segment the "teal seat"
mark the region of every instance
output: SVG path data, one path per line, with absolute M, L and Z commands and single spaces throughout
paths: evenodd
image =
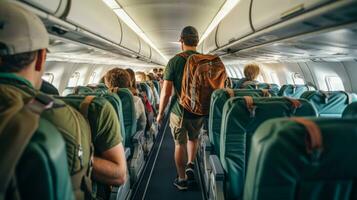
M 316 112 L 313 106 L 306 100 L 294 100 L 286 98 L 277 97 L 267 98 L 258 97 L 254 98 L 250 97 L 236 97 L 228 100 L 224 106 L 222 119 L 220 143 L 220 155 L 219 157 L 226 176 L 225 183 L 225 190 L 227 199 L 240 199 L 242 195 L 246 170 L 246 165 L 249 154 L 251 139 L 256 129 L 264 122 L 272 118 L 301 116 L 316 116 Z
M 105 94 L 109 93 L 108 92 L 108 89 L 105 84 L 101 83 L 94 85 L 90 85 L 86 86 L 92 89 L 94 93 Z
M 241 79 L 237 78 L 230 78 L 231 82 L 231 87 L 234 89 L 239 89 L 239 84 Z
M 131 148 L 132 150 L 133 144 L 132 146 L 131 138 L 135 135 L 136 131 L 136 114 L 133 96 L 129 89 L 125 88 L 120 88 L 117 93 L 121 100 L 124 120 L 125 134 L 127 135 L 125 138 L 125 142 L 126 146 Z
M 313 87 L 308 85 L 300 85 L 286 84 L 288 85 L 283 85 L 280 89 L 278 93 L 278 96 L 282 96 L 294 98 L 300 98 L 301 95 L 306 91 L 312 91 L 317 90 Z
M 77 86 L 75 87 L 66 87 L 64 91 L 62 92 L 62 96 L 73 95 L 71 94 L 81 95 L 89 93 L 93 93 L 95 91 L 89 87 L 85 86 Z
M 160 89 L 160 85 L 159 81 L 153 80 L 155 81 L 152 81 L 156 90 L 157 90 L 157 91 L 160 96 L 161 90 Z
M 218 89 L 213 92 L 211 96 L 210 111 L 208 129 L 209 139 L 213 147 L 213 149 L 219 156 L 220 140 L 220 132 L 221 128 L 222 116 L 223 107 L 227 100 L 232 97 L 239 97 L 246 96 L 259 97 L 270 96 L 268 95 L 270 94 L 263 90 L 258 90 L 238 89 Z
M 357 101 L 357 97 L 356 94 L 352 94 L 342 91 L 330 91 L 328 92 L 322 91 L 316 90 L 318 91 L 310 91 L 304 92 L 301 96 L 301 98 L 303 98 L 307 100 L 315 107 L 317 111 L 319 116 L 324 117 L 341 117 L 344 110 L 350 103 Z
M 125 138 L 130 136 L 131 135 L 127 135 L 125 131 L 124 118 L 124 116 L 122 102 L 118 95 L 113 93 L 102 93 L 101 91 L 97 91 L 99 92 L 85 94 L 88 95 L 93 95 L 98 97 L 102 97 L 109 101 L 114 108 L 114 110 L 115 110 L 119 120 L 122 138 L 124 138 L 123 143 L 123 144 L 126 148 L 128 144 L 125 143 L 125 142 L 130 139 Z
M 73 194 L 71 181 L 68 170 L 66 152 L 65 143 L 61 135 L 55 127 L 45 119 L 40 119 L 39 127 L 31 139 L 24 152 L 16 168 L 17 183 L 22 199 L 35 199 L 58 200 L 70 200 L 74 199 L 74 194 Z
M 317 131 L 309 131 L 303 124 L 286 119 L 276 119 L 267 121 L 259 127 L 253 137 L 244 190 L 244 199 L 255 200 L 277 199 L 292 200 L 300 199 L 305 200 L 346 200 L 357 199 L 357 162 L 356 158 L 357 152 L 357 137 L 356 120 L 348 119 L 329 118 L 309 119 L 312 123 L 312 126 L 317 126 Z
M 250 84 L 246 85 L 243 89 L 265 89 L 269 91 L 272 95 L 277 96 L 279 92 L 279 88 L 280 89 L 278 85 L 276 84 L 260 83 L 256 83 L 258 84 Z
M 357 102 L 354 102 L 352 103 L 346 107 L 344 111 L 343 112 L 342 117 L 345 118 L 357 118 Z
M 150 103 L 153 107 L 155 106 L 155 102 L 154 95 L 150 87 L 147 83 L 141 82 L 140 84 L 139 82 L 140 91 L 145 92 L 148 99 Z

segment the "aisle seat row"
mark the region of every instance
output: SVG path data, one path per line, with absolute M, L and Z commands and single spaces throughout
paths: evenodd
M 92 131 L 99 131 L 100 124 L 111 120 L 107 118 L 115 116 L 119 119 L 120 127 L 123 139 L 123 144 L 126 149 L 126 153 L 128 164 L 129 173 L 128 174 L 128 181 L 122 186 L 113 188 L 110 199 L 123 199 L 127 198 L 131 190 L 136 184 L 142 172 L 146 157 L 148 156 L 151 151 L 158 130 L 156 123 L 153 123 L 151 127 L 145 131 L 137 131 L 137 127 L 136 114 L 133 95 L 129 89 L 125 88 L 117 88 L 110 91 L 102 84 L 97 85 L 79 86 L 65 89 L 65 93 L 68 96 L 60 97 L 55 97 L 64 101 L 68 104 L 80 110 L 81 106 L 84 101 L 91 101 L 87 109 L 88 116 L 87 118 L 90 124 Z M 139 87 L 139 92 L 143 92 L 148 96 L 154 97 L 152 91 L 148 89 L 149 86 L 145 83 L 140 83 L 142 87 Z M 113 107 L 116 114 L 103 113 L 103 108 L 108 106 Z M 105 112 L 109 112 L 107 108 Z
M 211 107 L 209 119 L 208 134 L 201 136 L 201 148 L 199 154 L 199 164 L 201 169 L 203 169 L 205 188 L 210 199 L 241 199 L 243 196 L 244 184 L 246 179 L 248 166 L 248 159 L 253 147 L 251 147 L 251 141 L 254 136 L 257 129 L 260 125 L 271 119 L 284 117 L 289 119 L 291 117 L 334 117 L 341 116 L 344 109 L 347 116 L 353 116 L 353 111 L 348 110 L 357 110 L 356 100 L 356 95 L 343 92 L 333 92 L 307 91 L 301 96 L 307 99 L 296 99 L 289 97 L 277 97 L 270 94 L 263 90 L 223 89 L 214 91 L 211 98 Z

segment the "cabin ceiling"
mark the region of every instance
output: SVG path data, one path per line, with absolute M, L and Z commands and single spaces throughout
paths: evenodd
M 166 1 L 158 0 L 116 0 L 143 31 L 164 55 L 169 58 L 180 51 L 180 47 L 178 42 L 180 33 L 183 27 L 190 25 L 196 27 L 200 35 L 201 36 L 209 25 L 225 1 L 226 0 L 164 0 Z

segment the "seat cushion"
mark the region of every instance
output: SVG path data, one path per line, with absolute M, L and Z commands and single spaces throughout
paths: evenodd
M 317 111 L 319 116 L 324 117 L 341 117 L 344 110 L 349 104 L 357 100 L 357 96 L 354 94 L 350 94 L 346 92 L 340 91 L 331 91 L 327 92 L 321 91 L 305 91 L 301 96 L 301 98 L 303 98 L 309 101 L 315 107 Z
M 356 146 L 357 140 L 357 135 L 356 120 L 346 119 L 331 119 L 327 118 L 311 119 L 320 129 L 322 137 L 322 152 L 316 151 L 307 151 L 307 145 L 306 141 L 307 133 L 307 129 L 298 123 L 285 118 L 283 119 L 275 119 L 267 121 L 258 128 L 252 139 L 252 145 L 244 191 L 244 199 L 254 200 L 273 199 L 296 200 L 294 199 L 315 200 L 324 200 L 328 199 L 338 200 L 357 199 L 356 183 L 357 177 L 357 159 L 356 161 L 357 150 Z M 343 127 L 343 131 L 341 133 L 341 127 Z
M 245 98 L 240 97 L 236 97 L 229 100 L 224 104 L 220 139 L 220 158 L 223 168 L 226 173 L 226 194 L 228 199 L 239 199 L 242 195 L 245 175 L 246 171 L 246 164 L 249 154 L 251 139 L 256 129 L 264 122 L 273 118 L 297 116 L 316 116 L 316 112 L 312 105 L 307 100 L 295 100 L 299 102 L 300 106 L 294 107 L 294 105 L 289 99 L 280 97 L 266 98 L 258 97 L 253 99 L 255 110 L 248 110 Z

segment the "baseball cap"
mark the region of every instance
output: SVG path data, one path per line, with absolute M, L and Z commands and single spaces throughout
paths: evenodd
M 188 26 L 184 27 L 181 33 L 181 38 L 195 38 L 199 39 L 198 31 L 192 26 Z
M 22 53 L 29 52 L 42 49 L 46 49 L 49 45 L 49 37 L 46 29 L 44 25 L 40 19 L 34 14 L 28 11 L 16 4 L 6 1 L 0 1 L 0 55 L 12 55 Z

